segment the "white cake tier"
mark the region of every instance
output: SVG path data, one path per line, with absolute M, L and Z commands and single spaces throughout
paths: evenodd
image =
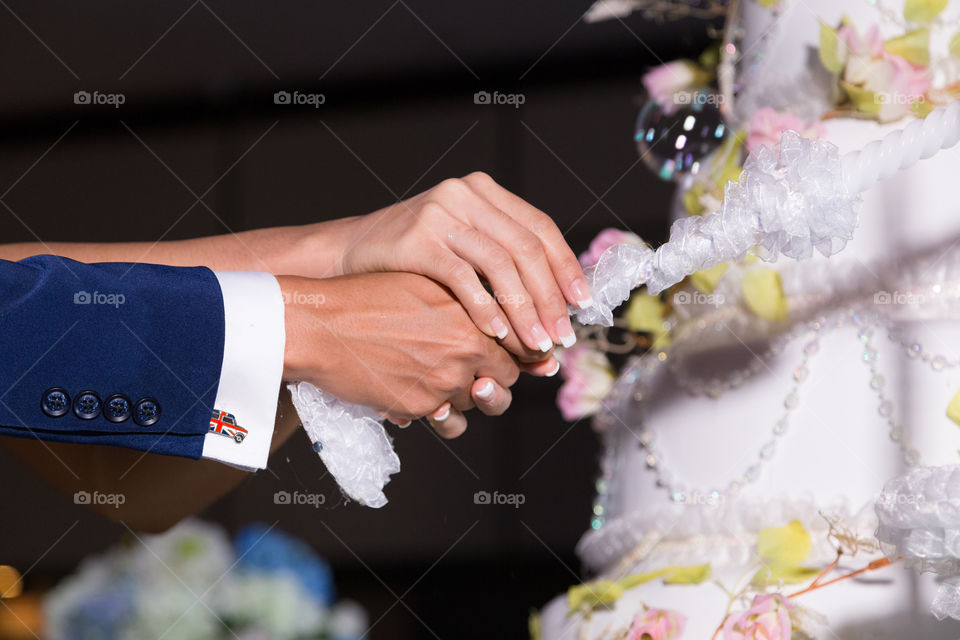
M 679 386 L 669 366 L 659 366 L 651 397 L 644 400 L 645 425 L 654 437 L 665 468 L 677 486 L 707 495 L 714 490 L 722 491 L 759 459 L 759 451 L 771 439 L 773 426 L 785 414 L 784 400 L 796 386 L 798 403 L 791 413 L 786 434 L 776 439 L 776 453 L 763 465 L 757 481 L 742 488 L 744 498 L 807 497 L 830 504 L 840 496 L 856 507 L 875 498 L 885 481 L 905 469 L 903 451 L 889 436 L 888 418 L 880 414 L 878 390 L 871 387 L 873 376 L 863 358 L 864 346 L 858 335 L 860 328 L 849 323 L 841 328 L 824 327 L 816 354 L 809 357 L 807 379 L 798 386 L 794 376 L 812 332 L 791 340 L 780 353 L 753 365 L 757 373 L 720 397 L 693 397 Z M 946 286 L 944 266 L 960 263 L 960 200 L 950 194 L 960 166 L 960 149 L 952 149 L 865 193 L 860 227 L 848 248 L 832 259 L 780 265 L 789 272 L 795 299 L 818 294 L 818 280 L 803 273 L 845 272 L 853 262 L 866 274 L 883 262 L 889 271 L 908 270 L 915 285 Z M 960 429 L 946 417 L 946 407 L 960 387 L 960 367 L 934 368 L 888 337 L 886 329 L 876 329 L 872 342 L 878 354 L 876 366 L 884 378 L 882 390 L 893 405 L 892 417 L 902 425 L 905 443 L 916 449 L 923 464 L 955 463 L 960 442 Z M 606 530 L 620 517 L 657 508 L 671 500 L 668 489 L 656 486 L 658 475 L 647 466 L 648 451 L 638 441 L 642 427 L 630 402 L 615 413 L 606 444 L 615 473 L 610 483 Z M 946 318 L 945 306 L 916 291 L 889 291 L 891 304 L 874 304 L 875 311 L 896 317 L 901 336 L 951 360 L 960 355 L 960 322 Z M 734 320 L 705 318 L 705 335 L 712 333 L 714 346 L 700 354 L 684 356 L 680 366 L 691 378 L 726 378 L 732 369 L 746 367 L 769 349 L 770 343 L 742 332 Z M 862 146 L 897 125 L 880 126 L 871 121 L 828 120 L 828 138 L 845 151 Z M 591 538 L 605 536 L 603 530 L 589 533 L 583 542 L 584 560 L 596 570 L 613 559 L 607 554 L 590 555 Z M 895 280 L 891 273 L 877 273 L 877 282 Z M 912 259 L 919 253 L 926 256 L 919 270 Z M 958 297 L 953 288 L 938 297 Z
M 824 513 L 837 517 L 869 539 L 877 526 L 872 507 L 886 481 L 905 471 L 912 456 L 925 466 L 958 462 L 960 429 L 945 413 L 960 383 L 960 147 L 943 152 L 865 193 L 859 227 L 851 244 L 835 258 L 778 264 L 791 305 L 791 320 L 778 326 L 756 320 L 736 298 L 741 271 L 731 268 L 718 290 L 732 295 L 717 308 L 689 306 L 664 363 L 634 363 L 633 372 L 622 378 L 604 425 L 606 484 L 602 527 L 586 533 L 577 549 L 589 573 L 605 580 L 678 565 L 712 564 L 713 576 L 729 588 L 756 564 L 757 532 L 799 519 L 815 543 L 806 565 L 822 568 L 833 559 Z M 733 111 L 745 120 L 757 106 L 793 107 L 817 92 L 815 64 L 821 22 L 836 27 L 845 15 L 863 32 L 876 22 L 885 38 L 904 33 L 904 27 L 883 19 L 884 9 L 902 17 L 903 0 L 782 0 L 776 12 L 748 0 L 744 3 L 741 78 L 746 87 Z M 960 622 L 937 623 L 928 610 L 936 589 L 932 576 L 920 576 L 898 563 L 800 596 L 794 602 L 826 617 L 826 626 L 812 635 L 817 638 L 960 638 Z M 674 610 L 688 618 L 684 639 L 711 639 L 728 606 L 728 595 L 712 581 L 693 586 L 666 585 L 658 579 L 627 591 L 609 610 L 597 612 L 588 620 L 566 614 L 566 598 L 557 597 L 543 611 L 543 638 L 616 638 L 645 607 Z M 825 120 L 827 138 L 845 152 L 858 149 L 908 122 L 883 125 L 864 120 Z M 940 72 L 937 55 L 960 26 L 960 2 L 953 1 L 932 30 L 935 83 Z M 882 556 L 876 551 L 846 559 L 831 578 Z M 814 102 L 799 110 L 806 118 L 819 113 Z M 691 387 L 714 392 L 693 394 Z

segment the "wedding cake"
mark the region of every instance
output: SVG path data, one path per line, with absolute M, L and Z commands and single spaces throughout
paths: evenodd
M 960 638 L 960 622 L 931 614 L 939 579 L 891 553 L 890 539 L 878 539 L 878 510 L 888 503 L 928 499 L 924 493 L 884 493 L 886 482 L 915 468 L 960 463 L 960 201 L 952 191 L 960 185 L 960 150 L 955 147 L 865 192 L 855 238 L 838 255 L 801 262 L 742 260 L 694 277 L 660 295 L 630 301 L 626 324 L 655 339 L 649 351 L 629 358 L 608 386 L 576 381 L 578 389 L 598 395 L 594 424 L 604 443 L 591 526 L 577 547 L 587 578 L 547 605 L 532 626 L 545 639 L 628 638 L 632 640 L 794 638 Z M 783 128 L 828 140 L 844 152 L 858 149 L 921 116 L 939 100 L 953 99 L 960 73 L 960 2 L 909 0 L 748 0 L 732 4 L 721 61 L 712 72 L 720 83 L 714 104 L 745 147 L 776 143 Z M 730 137 L 702 166 L 689 162 L 678 198 L 678 215 L 705 215 L 723 196 L 710 179 L 726 181 L 730 167 L 717 172 L 737 143 Z M 596 362 L 589 343 L 565 362 L 565 368 Z M 670 72 L 702 83 L 702 70 L 687 61 Z M 651 308 L 663 327 L 649 327 Z

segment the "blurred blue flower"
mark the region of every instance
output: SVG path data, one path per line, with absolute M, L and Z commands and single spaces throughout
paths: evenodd
M 260 523 L 243 526 L 237 533 L 234 543 L 236 554 L 239 559 L 237 569 L 241 571 L 271 573 L 289 573 L 299 581 L 306 591 L 315 597 L 325 607 L 331 606 L 335 600 L 335 591 L 330 566 L 306 542 Z
M 129 585 L 122 580 L 103 585 L 100 589 L 89 594 L 83 601 L 79 601 L 67 614 L 65 628 L 70 630 L 71 638 L 75 640 L 111 640 L 119 636 L 134 614 L 134 609 Z

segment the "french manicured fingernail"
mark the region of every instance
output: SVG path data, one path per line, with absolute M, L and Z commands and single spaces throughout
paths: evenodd
M 568 348 L 572 346 L 576 343 L 576 337 L 571 324 L 569 318 L 565 317 L 558 320 L 556 326 L 557 330 L 557 334 L 563 347 Z
M 593 305 L 593 301 L 589 286 L 585 279 L 579 279 L 574 281 L 571 285 L 572 290 L 578 306 L 582 309 L 588 308 Z
M 483 387 L 476 392 L 477 397 L 485 400 L 493 396 L 494 390 L 494 386 L 492 382 L 488 380 Z
M 559 361 L 555 361 L 555 363 L 554 368 L 550 371 L 546 373 L 547 378 L 548 377 L 552 377 L 556 375 L 559 371 L 560 369 L 560 365 Z
M 553 345 L 551 338 L 547 335 L 545 330 L 540 323 L 535 323 L 531 329 L 531 333 L 539 349 L 543 352 L 549 352 Z
M 402 429 L 409 427 L 411 423 L 412 422 L 408 420 L 401 423 L 397 423 L 397 426 Z
M 442 422 L 449 418 L 451 409 L 451 405 L 449 403 L 445 403 L 441 408 L 434 412 L 434 413 L 431 417 L 431 419 L 438 422 Z
M 508 328 L 502 319 L 498 316 L 493 318 L 491 322 L 491 328 L 495 333 L 498 339 L 503 339 L 507 336 L 508 332 Z

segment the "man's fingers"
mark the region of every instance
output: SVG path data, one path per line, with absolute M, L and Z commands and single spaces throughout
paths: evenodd
M 478 366 L 474 374 L 477 378 L 484 377 L 491 378 L 500 386 L 508 388 L 514 384 L 518 378 L 521 371 L 518 364 L 518 357 L 512 355 L 505 350 L 505 346 L 493 341 L 490 341 L 486 356 Z M 540 360 L 547 356 L 538 351 L 535 356 L 530 356 L 530 360 Z M 459 409 L 464 410 L 462 406 L 455 401 L 454 406 Z M 469 395 L 465 399 L 470 400 Z
M 448 439 L 456 438 L 464 433 L 467 427 L 467 421 L 464 415 L 452 406 L 449 402 L 445 402 L 435 411 L 427 416 L 428 421 L 432 428 L 442 437 Z
M 520 370 L 529 374 L 540 377 L 551 377 L 556 375 L 560 369 L 559 361 L 554 357 L 550 357 L 538 362 L 526 363 L 520 364 Z
M 512 398 L 512 393 L 508 388 L 504 388 L 491 378 L 481 377 L 476 380 L 471 389 L 471 395 L 476 406 L 482 413 L 492 416 L 498 416 L 504 413 L 510 405 Z

